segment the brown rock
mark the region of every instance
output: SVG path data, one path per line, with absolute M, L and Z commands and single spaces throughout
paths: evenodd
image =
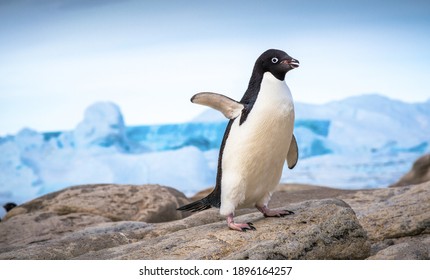
M 340 190 L 322 187 L 301 185 L 281 185 L 274 194 L 270 203 L 271 208 L 284 208 L 295 211 L 295 215 L 279 218 L 265 218 L 253 208 L 237 211 L 236 221 L 252 221 L 258 231 L 235 232 L 228 229 L 224 218 L 219 215 L 217 208 L 194 214 L 190 217 L 163 223 L 152 223 L 151 219 L 160 216 L 156 211 L 170 215 L 170 210 L 188 202 L 183 195 L 173 195 L 173 206 L 168 205 L 157 210 L 153 203 L 162 204 L 166 198 L 160 200 L 160 194 L 166 191 L 169 198 L 171 189 L 152 185 L 145 197 L 138 186 L 112 186 L 109 191 L 105 185 L 86 186 L 87 189 L 78 191 L 81 187 L 71 188 L 67 191 L 52 194 L 13 209 L 7 216 L 7 220 L 0 224 L 0 259 L 198 259 L 399 259 L 428 259 L 430 228 L 430 181 L 416 186 L 367 190 Z M 135 221 L 115 222 L 120 219 L 131 220 L 146 215 L 151 223 Z M 137 197 L 147 202 L 136 202 Z M 328 196 L 342 199 L 327 199 Z
M 357 191 L 351 194 L 343 195 L 339 197 L 349 204 L 355 211 L 360 222 L 363 227 L 367 232 L 370 240 L 374 242 L 386 239 L 420 235 L 421 234 L 430 233 L 430 181 L 422 184 L 404 187 Z
M 411 170 L 402 177 L 401 177 L 399 181 L 389 187 L 395 187 L 412 185 L 419 184 L 425 182 L 430 181 L 430 154 L 426 154 L 416 160 L 411 169 Z
M 174 189 L 155 185 L 136 186 L 132 185 L 85 185 L 72 187 L 43 196 L 12 209 L 0 224 L 0 252 L 10 246 L 20 246 L 52 239 L 61 235 L 93 225 L 113 221 L 141 221 L 154 223 L 170 221 L 183 218 L 190 214 L 175 211 L 177 207 L 188 202 L 187 198 L 181 193 Z
M 114 223 L 103 224 L 66 235 L 60 239 L 45 242 L 41 244 L 30 245 L 24 248 L 1 254 L 0 259 L 69 259 L 73 258 L 82 259 L 363 259 L 369 256 L 370 248 L 365 232 L 358 222 L 353 210 L 343 201 L 334 199 L 309 201 L 290 205 L 288 208 L 297 213 L 283 218 L 264 218 L 261 213 L 252 213 L 236 217 L 236 221 L 251 221 L 257 227 L 257 231 L 237 232 L 228 229 L 224 220 L 217 214 L 217 210 L 208 210 L 184 219 L 171 222 L 158 224 Z M 83 250 L 84 244 L 90 244 L 90 249 Z
M 145 228 L 151 225 L 143 222 L 112 222 L 110 223 L 104 223 L 82 229 L 51 240 L 31 244 L 0 255 L 5 256 L 9 259 L 67 259 L 73 256 L 84 254 L 90 251 L 100 250 L 100 248 L 107 248 L 114 247 L 130 243 L 133 237 L 132 231 Z
M 428 236 L 424 238 L 416 238 L 403 242 L 399 242 L 383 249 L 379 251 L 375 254 L 368 258 L 372 260 L 430 260 L 430 235 L 426 235 Z
M 356 191 L 354 190 L 336 189 L 334 188 L 319 186 L 299 184 L 280 184 L 276 190 L 277 191 L 272 197 L 270 204 L 274 207 L 280 207 L 279 204 L 284 205 L 287 203 L 294 203 L 309 200 L 325 199 L 330 198 L 335 198 L 345 194 L 353 193 Z

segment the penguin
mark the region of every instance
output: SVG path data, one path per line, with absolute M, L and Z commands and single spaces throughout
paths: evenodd
M 4 203 L 3 207 L 6 211 L 7 212 L 11 211 L 11 210 L 17 206 L 17 204 L 12 202 L 9 202 L 5 204 Z M 2 222 L 2 220 L 0 217 L 0 222 Z
M 293 131 L 295 117 L 293 99 L 289 88 L 285 82 L 285 75 L 291 70 L 299 67 L 299 61 L 293 58 L 283 51 L 275 49 L 269 49 L 260 55 L 254 65 L 248 88 L 239 102 L 221 94 L 210 92 L 199 92 L 190 99 L 192 103 L 208 106 L 219 111 L 229 120 L 222 141 L 219 153 L 216 182 L 215 187 L 211 193 L 204 198 L 181 207 L 176 210 L 194 212 L 208 209 L 212 207 L 219 208 L 220 214 L 226 217 L 228 227 L 233 230 L 244 231 L 256 229 L 252 223 L 234 223 L 234 214 L 236 209 L 255 207 L 267 217 L 280 217 L 294 213 L 288 210 L 273 210 L 268 208 L 268 204 L 273 193 L 280 181 L 285 160 L 290 169 L 294 168 L 298 160 L 298 147 Z
M 13 202 L 9 202 L 5 204 L 4 203 L 3 207 L 6 211 L 7 212 L 11 211 L 13 208 L 17 207 L 17 204 Z

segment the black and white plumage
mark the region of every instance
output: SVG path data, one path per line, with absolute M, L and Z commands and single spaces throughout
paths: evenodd
M 290 170 L 296 165 L 298 158 L 298 149 L 296 140 L 293 134 L 294 120 L 294 106 L 291 93 L 284 80 L 287 72 L 299 66 L 299 62 L 281 50 L 270 49 L 263 53 L 255 63 L 248 87 L 240 102 L 220 94 L 204 92 L 193 95 L 191 102 L 208 106 L 222 112 L 229 120 L 222 142 L 219 155 L 217 175 L 215 188 L 207 197 L 177 209 L 184 211 L 200 211 L 213 207 L 220 208 L 220 214 L 227 216 L 227 222 L 231 229 L 243 231 L 256 228 L 250 223 L 238 224 L 233 221 L 234 211 L 239 208 L 256 207 L 266 216 L 283 216 L 293 213 L 287 210 L 276 211 L 270 210 L 267 206 L 272 194 L 280 180 L 285 159 Z

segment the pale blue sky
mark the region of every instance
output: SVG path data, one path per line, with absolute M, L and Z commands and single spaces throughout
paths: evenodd
M 218 91 L 239 100 L 246 88 L 253 64 L 260 53 L 269 48 L 283 49 L 301 62 L 301 67 L 287 74 L 287 81 L 297 102 L 322 103 L 364 93 L 378 93 L 408 102 L 424 101 L 430 98 L 430 5 L 428 1 L 299 1 L 153 1 L 15 0 L 0 0 L 0 136 L 16 132 L 25 127 L 45 131 L 73 129 L 82 118 L 85 108 L 95 101 L 112 101 L 120 105 L 128 125 L 183 122 L 191 119 L 205 108 L 189 103 L 189 98 L 198 91 Z

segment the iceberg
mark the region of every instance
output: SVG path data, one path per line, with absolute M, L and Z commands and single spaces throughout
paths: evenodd
M 0 144 L 0 205 L 3 205 L 8 202 L 19 202 L 26 201 L 27 199 L 36 197 L 38 193 L 38 188 L 35 186 L 39 183 L 39 178 L 32 168 L 29 166 L 30 162 L 26 156 L 26 151 L 21 149 L 21 147 L 14 141 L 9 140 Z
M 126 129 L 122 114 L 119 108 L 116 104 L 109 102 L 98 102 L 87 108 L 85 112 L 84 119 L 76 128 L 73 132 L 73 145 L 77 148 L 86 148 L 95 146 L 106 147 L 114 147 L 121 151 L 125 152 L 131 150 L 126 135 Z
M 193 122 L 181 124 L 154 125 L 150 126 L 136 126 L 127 128 L 126 135 L 130 142 L 147 147 L 152 151 L 174 150 L 188 146 L 193 146 L 203 151 L 207 151 L 213 149 L 218 149 L 221 143 L 227 123 L 226 119 L 221 121 L 204 123 L 205 122 Z M 320 120 L 299 120 L 295 124 L 296 128 L 304 128 L 316 138 L 314 145 L 317 146 L 320 140 L 327 136 L 330 124 L 330 121 Z M 317 156 L 321 152 L 315 150 Z
M 221 143 L 227 122 L 223 120 L 224 121 L 212 123 L 193 123 L 175 124 L 157 125 L 135 126 L 127 128 L 126 134 L 128 139 L 134 143 L 147 147 L 152 151 L 174 150 L 189 146 L 193 146 L 203 151 L 219 148 Z
M 296 118 L 301 119 L 305 118 L 317 120 L 329 120 L 331 125 L 327 139 L 341 147 L 344 153 L 349 153 L 357 151 L 374 152 L 385 148 L 390 143 L 395 143 L 392 148 L 400 150 L 410 148 L 430 141 L 430 136 L 428 132 L 430 128 L 430 102 L 418 103 L 407 103 L 392 99 L 376 94 L 367 94 L 369 95 L 355 96 L 340 101 L 332 102 L 322 105 L 314 105 L 299 103 L 296 104 Z
M 73 185 L 106 183 L 127 184 L 161 184 L 174 187 L 189 195 L 215 184 L 219 149 L 227 123 L 222 114 L 214 110 L 208 110 L 189 122 L 178 124 L 127 126 L 119 107 L 112 102 L 98 102 L 88 107 L 81 122 L 72 131 L 38 132 L 27 128 L 14 135 L 0 137 L 0 205 L 10 201 L 21 203 L 41 195 Z M 430 153 L 430 100 L 423 103 L 406 103 L 377 95 L 363 95 L 321 105 L 296 103 L 296 119 L 294 132 L 299 145 L 299 162 L 293 170 L 284 167 L 282 182 L 307 183 L 348 189 L 384 187 L 394 182 L 410 168 L 414 160 L 424 153 Z
M 0 138 L 0 205 L 10 201 L 21 203 L 41 195 L 73 185 L 106 183 L 129 184 L 162 184 L 174 187 L 190 195 L 205 187 L 210 187 L 215 179 L 215 174 L 208 164 L 207 157 L 203 151 L 212 148 L 205 143 L 205 136 L 213 143 L 216 136 L 211 129 L 197 132 L 192 137 L 185 137 L 195 130 L 195 125 L 181 125 L 157 127 L 145 127 L 137 132 L 135 127 L 127 128 L 124 123 L 123 118 L 118 106 L 109 102 L 99 102 L 90 106 L 85 112 L 84 118 L 73 131 L 41 133 L 25 128 L 16 135 Z

